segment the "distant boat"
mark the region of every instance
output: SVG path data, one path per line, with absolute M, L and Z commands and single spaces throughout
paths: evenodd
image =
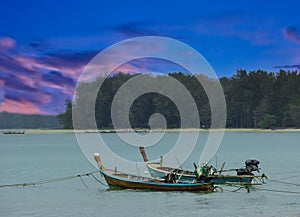
M 143 157 L 144 162 L 145 162 L 151 176 L 157 178 L 162 178 L 167 174 L 172 172 L 176 175 L 175 179 L 180 179 L 180 181 L 185 182 L 192 182 L 196 180 L 196 176 L 194 172 L 192 171 L 175 168 L 164 166 L 162 164 L 162 157 L 160 162 L 149 162 L 146 155 L 144 148 L 145 147 L 139 147 L 140 151 Z M 224 163 L 220 172 L 219 170 L 219 174 L 208 174 L 207 178 L 216 184 L 251 184 L 252 180 L 255 178 L 264 178 L 265 176 L 263 173 L 262 176 L 255 176 L 252 174 L 245 172 L 244 174 L 240 175 L 225 175 L 221 174 L 224 166 Z M 228 171 L 232 171 L 237 169 L 232 169 L 234 170 L 226 170 Z
M 113 188 L 137 189 L 151 190 L 160 191 L 191 191 L 208 192 L 212 192 L 214 189 L 214 183 L 211 182 L 207 183 L 203 182 L 193 183 L 171 182 L 167 182 L 163 179 L 156 179 L 145 177 L 133 175 L 117 171 L 117 169 L 113 170 L 104 168 L 104 167 L 101 161 L 98 153 L 94 153 L 94 158 L 98 165 L 100 173 L 103 175 L 108 185 Z
M 15 130 L 6 130 L 8 131 L 4 131 L 1 133 L 6 134 L 25 134 L 25 131 Z

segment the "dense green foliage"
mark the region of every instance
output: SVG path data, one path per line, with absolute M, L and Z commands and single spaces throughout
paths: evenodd
M 17 114 L 11 113 L 4 112 L 0 113 L 0 129 L 40 129 L 51 128 L 51 129 L 55 128 L 59 128 L 61 127 L 56 116 L 44 115 L 33 115 Z
M 220 79 L 225 94 L 227 110 L 227 122 L 226 127 L 233 128 L 273 128 L 300 127 L 300 74 L 296 71 L 285 71 L 281 70 L 277 73 L 270 73 L 260 70 L 247 73 L 245 70 L 238 70 L 236 74 L 229 78 L 224 77 Z M 161 113 L 166 119 L 168 128 L 175 128 L 180 127 L 180 116 L 178 110 L 173 102 L 165 96 L 155 93 L 149 93 L 141 96 L 135 100 L 130 109 L 130 113 L 129 117 L 132 127 L 137 128 L 145 128 L 149 127 L 149 117 L 155 113 Z M 113 98 L 120 87 L 124 83 L 136 75 L 128 75 L 120 73 L 106 79 L 103 83 L 98 93 L 95 107 L 97 128 L 113 128 L 111 118 L 111 105 Z M 170 73 L 169 75 L 181 82 L 189 91 L 197 104 L 202 127 L 210 127 L 210 108 L 208 99 L 204 90 L 197 79 L 191 75 L 180 73 Z M 89 97 L 89 93 L 97 83 L 97 81 L 89 83 L 84 83 L 80 84 L 77 97 L 77 101 L 84 105 L 84 101 Z M 66 128 L 72 128 L 72 102 L 66 102 L 66 112 L 58 116 L 61 123 Z M 213 86 L 216 81 L 203 75 L 197 75 L 199 79 L 203 79 Z M 163 79 L 164 76 L 151 77 L 151 82 L 155 83 L 159 79 Z
M 244 70 L 239 70 L 235 75 L 230 78 L 222 78 L 221 81 L 226 97 L 227 107 L 227 127 L 246 128 L 254 128 L 258 127 L 265 128 L 273 128 L 300 127 L 300 74 L 296 71 L 293 72 L 281 70 L 277 73 L 269 73 L 259 70 L 248 73 Z

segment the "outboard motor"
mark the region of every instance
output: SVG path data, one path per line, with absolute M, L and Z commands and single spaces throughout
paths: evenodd
M 247 170 L 253 172 L 251 171 L 255 171 L 259 172 L 258 164 L 261 163 L 257 160 L 254 159 L 250 160 L 246 160 L 245 162 L 246 168 Z
M 260 163 L 259 161 L 254 159 L 250 159 L 245 161 L 245 166 L 246 164 L 245 168 L 241 168 L 236 170 L 237 171 L 237 175 L 255 175 L 251 172 L 255 171 L 259 172 L 259 169 L 258 164 Z

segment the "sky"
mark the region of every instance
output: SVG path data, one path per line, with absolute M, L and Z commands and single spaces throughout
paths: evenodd
M 300 70 L 300 29 L 299 2 L 290 0 L 282 1 L 201 1 L 113 1 L 69 1 L 65 0 L 57 1 L 27 1 L 1 0 L 0 7 L 0 112 L 8 112 L 28 114 L 48 114 L 55 115 L 64 111 L 64 103 L 66 99 L 72 99 L 75 87 L 82 71 L 92 58 L 104 49 L 123 40 L 141 36 L 161 36 L 173 38 L 187 44 L 199 52 L 209 63 L 219 77 L 235 75 L 237 69 L 256 70 L 261 69 L 276 72 L 281 69 L 292 70 Z M 173 64 L 163 61 L 148 59 L 131 62 L 122 66 L 117 70 L 141 73 L 155 71 L 164 73 L 178 70 Z

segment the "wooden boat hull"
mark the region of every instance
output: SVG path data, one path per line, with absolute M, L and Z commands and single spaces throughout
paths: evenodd
M 1 133 L 6 134 L 25 134 L 25 131 L 4 131 Z
M 196 178 L 193 172 L 191 171 L 185 171 L 179 170 L 175 168 L 165 167 L 161 167 L 160 168 L 159 163 L 146 163 L 148 170 L 152 177 L 159 178 L 164 178 L 166 174 L 172 172 L 170 171 L 175 171 L 176 175 L 175 179 L 178 180 L 179 178 L 181 182 L 186 182 L 190 183 L 194 182 Z M 252 180 L 253 180 L 254 176 L 250 175 L 210 175 L 207 177 L 211 179 L 210 180 L 216 184 L 225 184 L 229 183 L 242 184 L 251 184 Z
M 183 183 L 179 182 L 173 183 L 168 183 L 164 180 L 158 179 L 154 179 L 146 177 L 139 176 L 123 173 L 119 171 L 115 168 L 115 170 L 105 169 L 101 161 L 99 153 L 95 153 L 94 158 L 98 165 L 101 175 L 103 175 L 107 183 L 111 187 L 123 188 L 136 189 L 152 190 L 161 191 L 191 191 L 212 192 L 214 189 L 214 183 L 210 182 L 210 183 L 203 182 L 199 183 Z
M 245 175 L 239 175 L 235 176 L 231 175 L 218 175 L 214 176 L 212 175 L 207 176 L 212 179 L 210 180 L 212 181 L 216 184 L 226 184 L 230 183 L 239 184 L 251 184 L 252 180 L 253 180 L 253 176 Z
M 152 180 L 144 181 L 132 180 L 125 178 L 120 177 L 117 175 L 111 175 L 103 171 L 100 171 L 101 173 L 104 177 L 107 183 L 110 187 L 124 188 L 129 189 L 142 189 L 146 190 L 163 191 L 191 191 L 208 192 L 212 192 L 214 187 L 213 183 L 192 183 L 194 184 L 188 183 L 166 183 L 162 181 L 158 180 Z
M 175 168 L 167 167 L 162 166 L 162 159 L 161 162 L 149 162 L 146 153 L 144 149 L 144 147 L 139 147 L 142 156 L 144 161 L 145 162 L 151 176 L 155 178 L 164 178 L 166 174 L 171 173 L 171 172 L 176 174 L 175 179 L 175 180 L 179 180 L 182 182 L 186 182 L 191 183 L 195 182 L 196 178 L 196 177 L 193 171 L 183 170 Z M 229 183 L 240 184 L 251 184 L 252 181 L 254 177 L 253 175 L 208 175 L 209 180 L 217 184 L 225 184 Z

